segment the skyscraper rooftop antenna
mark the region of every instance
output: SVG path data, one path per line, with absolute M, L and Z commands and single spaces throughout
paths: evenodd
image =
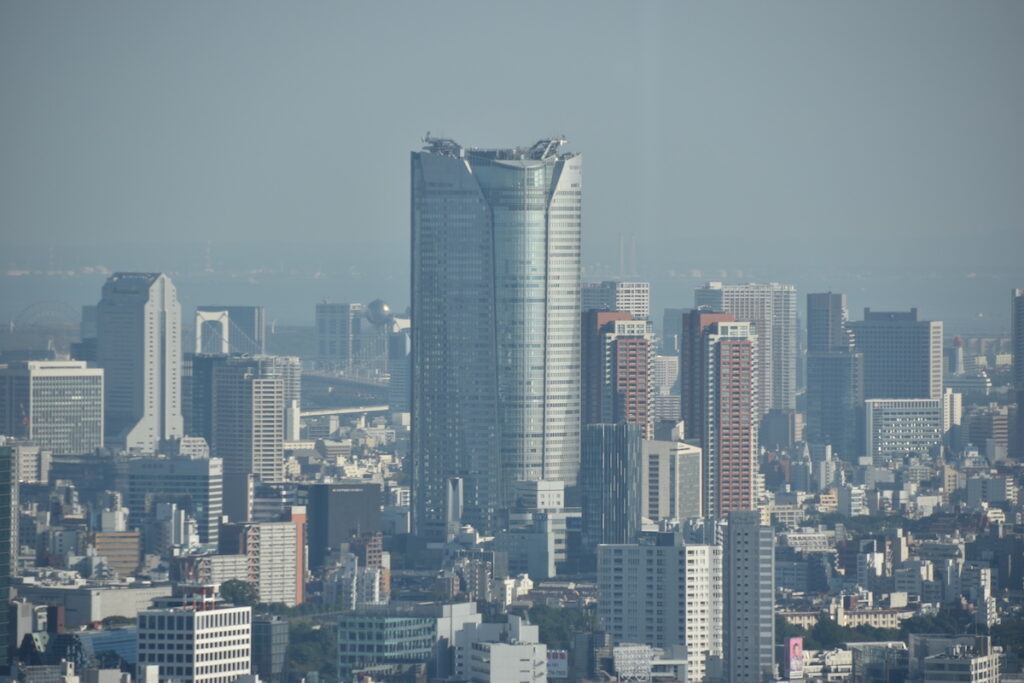
M 568 142 L 563 135 L 556 138 L 543 139 L 534 144 L 527 153 L 527 157 L 531 159 L 543 160 L 552 156 L 556 155 L 561 146 Z
M 463 156 L 463 147 L 453 140 L 448 138 L 432 137 L 429 131 L 423 139 L 424 145 L 424 150 L 432 153 L 452 156 L 458 158 Z

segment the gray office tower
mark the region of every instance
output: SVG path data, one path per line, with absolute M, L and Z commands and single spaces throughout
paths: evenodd
M 310 569 L 317 570 L 323 567 L 331 553 L 338 551 L 342 545 L 366 534 L 373 534 L 381 530 L 382 486 L 377 483 L 354 480 L 335 483 L 302 484 L 299 488 L 299 503 L 306 506 L 308 519 L 307 526 L 307 539 Z
M 1024 392 L 1024 289 L 1019 288 L 1012 291 L 1012 337 L 1013 371 L 1014 388 L 1019 392 Z
M 214 423 L 216 412 L 214 400 L 214 373 L 216 369 L 231 366 L 246 366 L 262 377 L 279 377 L 282 381 L 285 414 L 292 404 L 301 405 L 301 359 L 296 356 L 257 355 L 251 356 L 198 353 L 185 355 L 183 385 L 183 401 L 186 433 L 190 436 L 204 437 L 210 447 L 214 448 Z
M 153 452 L 163 439 L 180 438 L 183 434 L 183 422 L 180 408 L 181 336 L 180 308 L 173 283 L 166 275 L 158 273 L 115 273 L 105 283 L 97 310 L 97 364 L 104 369 L 105 436 L 108 442 L 144 452 Z
M 324 302 L 316 305 L 315 320 L 317 336 L 318 360 L 321 369 L 346 373 L 352 372 L 354 358 L 356 351 L 359 322 L 363 314 L 363 306 L 358 303 L 334 303 Z
M 465 479 L 464 521 L 484 530 L 494 529 L 496 511 L 508 504 L 516 480 L 558 480 L 575 486 L 579 467 L 580 409 L 580 257 L 581 156 L 559 152 L 564 140 L 543 140 L 529 148 L 483 150 L 463 147 L 451 140 L 428 138 L 424 151 L 412 153 L 412 421 L 413 514 L 416 534 L 438 539 L 444 535 L 444 482 L 456 477 Z
M 1019 461 L 1024 461 L 1024 289 L 1019 288 L 1012 290 L 1012 341 L 1013 363 L 1013 377 L 1016 406 L 1016 423 L 1014 433 L 1010 445 L 1012 457 Z
M 16 567 L 18 538 L 17 501 L 17 481 L 14 449 L 8 445 L 0 445 L 0 595 L 4 596 L 4 604 L 0 610 L 0 675 L 7 675 L 10 670 L 10 610 L 7 602 L 10 591 L 11 577 Z
M 580 494 L 582 511 L 583 543 L 588 552 L 594 552 L 598 544 L 613 544 L 634 543 L 640 528 L 642 509 L 642 434 L 639 426 L 621 423 L 588 425 L 583 428 L 580 479 Z
M 272 615 L 261 615 L 253 618 L 252 625 L 252 663 L 254 671 L 262 681 L 269 683 L 279 683 L 285 679 L 286 654 L 289 638 L 289 621 L 278 616 Z
M 142 524 L 159 502 L 174 502 L 196 520 L 200 543 L 216 545 L 218 541 L 219 527 L 223 510 L 223 462 L 218 458 L 194 458 L 183 456 L 121 458 L 117 463 L 118 477 L 126 493 L 126 503 L 130 512 L 130 522 L 133 526 Z
M 206 313 L 227 312 L 229 330 L 228 341 L 229 352 L 254 355 L 266 353 L 265 309 L 261 306 L 252 306 L 230 305 L 226 306 L 208 305 L 197 306 L 197 311 Z M 198 353 L 203 349 L 196 349 Z
M 863 406 L 863 356 L 854 349 L 853 333 L 849 330 L 845 295 L 828 292 L 807 294 L 807 374 L 806 403 L 807 422 L 805 440 L 811 444 L 831 445 L 843 458 L 854 459 L 862 454 L 860 416 Z
M 774 533 L 771 527 L 761 525 L 759 511 L 734 511 L 729 513 L 725 544 L 724 579 L 724 626 L 726 680 L 730 683 L 751 683 L 776 680 L 774 661 Z
M 758 337 L 758 385 L 760 410 L 763 415 L 772 410 L 795 410 L 796 402 L 797 318 L 796 290 L 794 286 L 775 283 L 759 284 L 724 285 L 719 282 L 710 282 L 695 291 L 695 307 L 707 306 L 708 310 L 733 314 L 737 321 L 753 323 Z
M 854 335 L 856 349 L 863 354 L 863 386 L 865 399 L 882 398 L 915 398 L 938 399 L 942 397 L 943 385 L 942 321 L 918 321 L 918 309 L 914 308 L 907 312 L 876 312 L 866 308 L 864 312 L 864 320 L 848 323 Z

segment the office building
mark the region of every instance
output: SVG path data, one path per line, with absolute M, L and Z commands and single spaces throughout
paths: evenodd
M 224 306 L 212 305 L 197 306 L 197 313 L 225 313 L 228 331 L 227 336 L 227 349 L 218 352 L 257 355 L 266 353 L 266 332 L 265 309 L 261 306 L 228 305 Z M 196 352 L 204 352 L 197 343 Z
M 683 521 L 703 515 L 702 466 L 703 455 L 700 448 L 679 440 L 677 431 L 674 440 L 666 441 L 645 439 L 642 444 L 641 507 L 643 516 L 653 522 L 672 520 Z
M 388 339 L 388 404 L 391 412 L 409 412 L 411 399 L 411 330 L 408 326 L 392 332 Z
M 0 609 L 0 644 L 0 675 L 8 673 L 11 665 L 9 647 L 11 630 L 9 602 L 10 597 L 11 577 L 16 573 L 19 544 L 18 499 L 18 483 L 16 477 L 16 464 L 13 448 L 0 442 L 0 595 L 5 596 L 3 609 Z
M 524 617 L 509 614 L 505 623 L 468 623 L 455 635 L 453 667 L 456 679 L 476 683 L 521 683 L 525 681 L 545 681 L 548 677 L 547 663 L 548 659 L 547 645 L 539 643 L 539 627 L 528 623 Z
M 612 634 L 617 642 L 643 644 L 663 649 L 672 658 L 686 658 L 688 681 L 704 681 L 710 664 L 722 658 L 723 636 L 722 546 L 684 544 L 679 535 L 663 533 L 644 538 L 639 544 L 607 544 L 598 547 L 598 614 L 602 628 Z
M 29 361 L 13 364 L 5 368 L 0 367 L 0 433 L 17 438 L 31 441 L 37 446 L 58 455 L 80 455 L 92 453 L 103 446 L 103 369 L 89 368 L 81 361 Z
M 285 408 L 283 379 L 275 373 L 265 374 L 253 363 L 230 363 L 213 369 L 213 410 L 211 454 L 223 461 L 225 488 L 225 511 L 233 521 L 248 521 L 250 502 L 246 494 L 252 478 L 265 482 L 281 481 L 284 477 L 284 456 L 283 451 Z
M 928 454 L 942 442 L 944 434 L 945 414 L 943 398 L 933 399 L 874 399 L 865 401 L 865 439 L 867 451 L 877 465 L 884 465 L 893 457 L 911 454 Z
M 725 543 L 724 568 L 724 648 L 726 680 L 730 683 L 746 683 L 775 680 L 774 652 L 775 632 L 774 596 L 775 572 L 774 532 L 771 527 L 761 525 L 759 511 L 736 511 L 729 514 Z
M 583 542 L 587 551 L 592 552 L 600 543 L 632 543 L 639 530 L 643 512 L 641 508 L 642 440 L 640 427 L 633 425 L 620 423 L 588 425 L 583 428 L 580 491 L 582 508 Z
M 365 606 L 353 613 L 341 615 L 338 620 L 338 679 L 344 683 L 355 681 L 357 673 L 365 673 L 381 680 L 395 680 L 412 673 L 429 674 L 431 679 L 438 680 L 453 677 L 454 671 L 451 650 L 459 632 L 469 625 L 482 624 L 482 616 L 477 612 L 475 603 L 440 604 L 436 603 L 411 603 L 405 602 L 379 606 Z M 366 647 L 368 642 L 374 643 L 374 647 Z
M 754 508 L 755 478 L 757 471 L 757 455 L 760 388 L 757 383 L 761 375 L 758 370 L 760 336 L 754 333 L 750 322 L 715 322 L 708 327 L 704 335 L 704 365 L 705 381 L 703 402 L 706 407 L 703 438 L 706 515 L 719 518 L 734 510 L 750 510 Z
M 660 395 L 678 394 L 679 388 L 679 359 L 678 355 L 657 355 L 654 357 L 653 372 L 653 382 L 655 394 Z
M 140 672 L 144 667 L 155 665 L 159 670 L 159 683 L 229 683 L 250 674 L 251 650 L 251 607 L 232 607 L 224 605 L 214 593 L 213 587 L 201 587 L 192 595 L 158 600 L 156 608 L 143 610 L 138 613 L 138 664 Z
M 794 286 L 775 283 L 761 284 L 723 285 L 719 282 L 710 282 L 695 291 L 695 307 L 734 314 L 736 321 L 750 322 L 758 339 L 758 386 L 761 398 L 760 403 L 761 414 L 774 410 L 794 410 L 796 406 L 797 315 L 796 292 Z
M 940 683 L 951 681 L 970 683 L 998 683 L 1000 679 L 1000 654 L 993 650 L 989 636 L 963 634 L 950 636 L 922 634 L 909 634 L 909 675 L 906 679 L 926 683 Z
M 161 441 L 183 436 L 183 424 L 180 406 L 181 394 L 181 313 L 174 285 L 166 275 L 157 273 L 115 273 L 105 283 L 97 310 L 97 364 L 104 369 L 105 437 L 107 441 L 145 452 L 153 452 Z
M 379 483 L 354 480 L 345 482 L 326 484 L 301 484 L 299 499 L 305 507 L 308 519 L 307 530 L 307 540 L 309 551 L 309 564 L 312 571 L 321 569 L 330 555 L 340 550 L 341 545 L 359 537 L 381 531 L 381 507 L 383 500 L 383 491 Z
M 859 427 L 862 421 L 861 411 L 863 404 L 863 355 L 855 351 L 816 352 L 807 354 L 806 423 L 805 439 L 810 443 L 832 445 L 842 458 L 852 459 L 862 451 Z
M 252 656 L 252 673 L 268 683 L 282 683 L 285 679 L 286 655 L 289 642 L 289 621 L 278 616 L 265 615 L 253 617 L 251 628 Z
M 396 609 L 369 611 L 365 607 L 357 613 L 340 615 L 338 622 L 338 676 L 341 683 L 351 683 L 358 680 L 357 672 L 372 672 L 373 678 L 394 676 L 418 665 L 424 670 L 433 657 L 436 640 L 436 627 L 434 618 Z
M 104 558 L 107 567 L 116 572 L 120 577 L 128 577 L 133 575 L 139 567 L 142 554 L 142 541 L 140 531 L 126 531 L 122 529 L 115 531 L 98 531 L 91 534 L 90 543 L 95 550 L 96 556 Z
M 581 311 L 610 311 L 629 312 L 635 320 L 650 320 L 650 283 L 633 281 L 606 281 L 598 283 L 583 283 L 581 290 Z
M 351 373 L 353 357 L 356 345 L 356 335 L 360 317 L 363 309 L 362 305 L 357 303 L 332 303 L 324 302 L 316 305 L 315 317 L 319 366 L 325 370 L 346 373 Z
M 807 294 L 807 335 L 806 440 L 810 443 L 831 445 L 843 458 L 854 459 L 862 452 L 859 425 L 863 403 L 863 356 L 855 350 L 852 333 L 847 326 L 846 295 L 828 292 Z
M 576 485 L 580 459 L 580 256 L 581 156 L 559 152 L 563 140 L 543 140 L 530 148 L 491 150 L 464 148 L 451 140 L 429 138 L 423 151 L 412 153 L 412 311 L 413 315 L 412 442 L 413 520 L 416 533 L 437 539 L 444 534 L 444 483 L 455 476 L 465 479 L 465 521 L 483 530 L 494 529 L 496 509 L 509 505 L 512 481 L 548 479 Z
M 957 336 L 952 340 L 952 344 L 949 348 L 948 366 L 946 371 L 949 376 L 960 377 L 966 374 L 965 342 L 962 337 Z
M 193 458 L 181 456 L 171 457 L 162 456 L 158 457 L 134 457 L 118 462 L 119 479 L 125 482 L 126 504 L 130 511 L 130 525 L 139 526 L 153 511 L 157 502 L 174 501 L 196 521 L 199 539 L 202 544 L 217 544 L 220 519 L 223 512 L 223 472 L 222 461 L 218 458 Z
M 707 372 L 705 366 L 705 346 L 704 337 L 706 329 L 713 323 L 736 321 L 732 314 L 699 309 L 685 312 L 681 319 L 681 330 L 679 339 L 680 355 L 681 416 L 684 424 L 686 434 L 693 438 L 703 439 L 706 415 L 705 392 L 707 381 Z
M 1015 393 L 1016 413 L 1014 436 L 1011 442 L 1011 456 L 1019 462 L 1024 460 L 1024 289 L 1013 289 L 1012 296 L 1012 334 L 1013 370 L 1013 389 Z
M 668 355 L 678 355 L 680 351 L 680 338 L 682 330 L 683 318 L 689 309 L 675 308 L 666 308 L 663 312 L 661 335 L 661 349 L 660 353 Z
M 11 446 L 14 453 L 16 472 L 16 481 L 22 483 L 49 484 L 49 476 L 53 453 L 49 449 L 44 449 L 30 442 L 23 442 L 8 440 L 7 445 Z
M 1012 309 L 1011 313 L 1012 323 L 1012 350 L 1014 363 L 1013 368 L 1013 380 L 1015 388 L 1019 391 L 1024 391 L 1024 289 L 1019 288 L 1012 291 Z
M 907 312 L 878 312 L 865 308 L 863 320 L 848 323 L 854 335 L 856 350 L 863 355 L 863 394 L 865 399 L 937 399 L 941 397 L 943 386 L 942 321 L 919 321 L 916 307 Z
M 812 293 L 807 295 L 807 342 L 806 349 L 807 353 L 827 352 L 835 350 L 845 350 L 853 347 L 853 338 L 848 326 L 848 314 L 845 294 L 829 292 L 825 293 Z
M 208 445 L 212 443 L 213 435 L 213 373 L 215 368 L 226 364 L 229 356 L 225 354 L 186 353 L 183 358 L 182 367 L 182 409 L 184 433 L 190 436 L 204 439 Z
M 261 523 L 227 524 L 220 528 L 219 553 L 226 555 L 242 555 L 246 557 L 247 567 L 247 581 L 257 589 L 260 603 L 270 604 L 277 603 L 293 606 L 301 603 L 305 578 L 300 572 L 301 567 L 296 562 L 302 534 L 294 522 L 266 522 Z

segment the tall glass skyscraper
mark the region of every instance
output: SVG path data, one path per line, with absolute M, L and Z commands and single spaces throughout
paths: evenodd
M 580 252 L 581 156 L 559 152 L 564 140 L 543 140 L 529 148 L 486 150 L 465 148 L 450 140 L 428 138 L 424 150 L 412 153 L 412 291 L 413 313 L 412 440 L 414 523 L 417 534 L 436 537 L 445 533 L 445 481 L 458 476 L 464 480 L 464 521 L 485 529 L 492 528 L 496 511 L 509 502 L 513 481 L 548 479 L 575 485 L 579 466 L 580 394 Z

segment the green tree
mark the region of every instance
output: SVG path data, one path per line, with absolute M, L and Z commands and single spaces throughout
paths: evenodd
M 802 637 L 806 640 L 808 635 L 807 630 L 799 626 L 793 624 L 780 615 L 776 615 L 775 620 L 775 627 L 777 644 L 782 644 L 786 642 L 788 638 L 795 637 Z
M 568 649 L 573 631 L 591 631 L 597 628 L 596 614 L 591 610 L 574 607 L 569 607 L 558 609 L 543 605 L 538 605 L 528 610 L 528 617 L 531 623 L 539 627 L 539 640 L 551 649 Z
M 991 628 L 992 644 L 1004 647 L 1006 651 L 1014 653 L 1020 658 L 1024 658 L 1024 618 L 1018 616 L 1013 618 L 1004 617 L 1003 621 L 999 624 L 995 625 Z
M 973 616 L 961 607 L 944 607 L 934 616 L 929 615 L 915 616 L 902 622 L 900 630 L 900 639 L 908 640 L 910 634 L 917 633 L 945 634 L 952 635 L 969 632 L 973 632 Z
M 292 622 L 289 637 L 289 644 L 286 656 L 286 670 L 300 675 L 310 671 L 320 672 L 321 681 L 337 681 L 337 636 L 334 626 L 324 626 L 318 627 L 306 622 Z
M 220 589 L 221 596 L 225 601 L 237 606 L 253 606 L 259 603 L 259 598 L 258 591 L 255 586 L 244 581 L 233 579 L 221 584 Z

